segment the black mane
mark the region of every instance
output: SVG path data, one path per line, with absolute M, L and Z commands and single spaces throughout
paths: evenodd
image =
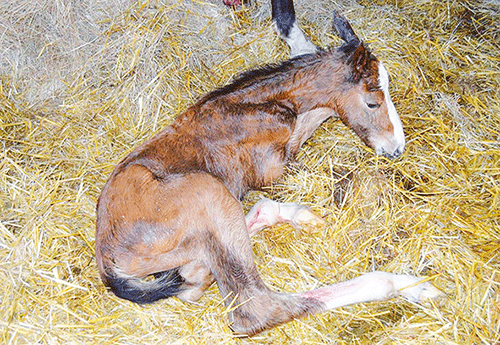
M 279 63 L 273 63 L 242 72 L 232 82 L 213 91 L 204 96 L 199 103 L 203 103 L 220 96 L 229 94 L 235 91 L 249 86 L 256 82 L 270 78 L 274 78 L 287 75 L 290 70 L 299 69 L 302 67 L 314 64 L 322 60 L 322 56 L 327 52 L 322 51 L 318 53 L 302 55 Z

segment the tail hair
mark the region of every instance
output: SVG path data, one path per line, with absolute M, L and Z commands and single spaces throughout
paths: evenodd
M 145 304 L 152 303 L 158 300 L 174 296 L 178 294 L 181 290 L 181 286 L 184 282 L 184 278 L 179 274 L 179 270 L 177 268 L 154 274 L 153 275 L 154 279 L 149 281 L 144 279 L 129 277 L 120 277 L 114 272 L 108 273 L 105 278 L 105 283 L 115 295 L 121 298 L 126 299 L 139 304 Z

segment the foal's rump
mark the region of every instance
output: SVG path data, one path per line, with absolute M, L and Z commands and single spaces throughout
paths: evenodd
M 118 296 L 139 303 L 150 303 L 162 298 L 175 296 L 198 284 L 206 288 L 212 280 L 210 271 L 215 261 L 220 264 L 221 258 L 207 257 L 207 243 L 219 243 L 235 241 L 238 247 L 227 250 L 240 250 L 243 245 L 245 254 L 252 260 L 249 236 L 246 230 L 245 218 L 239 202 L 232 196 L 223 183 L 208 173 L 194 172 L 183 174 L 175 174 L 161 179 L 147 168 L 139 164 L 129 164 L 127 167 L 117 168 L 101 193 L 98 209 L 98 235 L 96 239 L 96 253 L 101 275 L 107 286 Z M 195 276 L 193 269 L 189 269 L 189 274 L 183 267 L 195 261 L 204 263 L 207 259 L 209 263 L 195 265 L 202 274 L 196 281 L 185 282 Z M 224 235 L 227 230 L 230 234 Z

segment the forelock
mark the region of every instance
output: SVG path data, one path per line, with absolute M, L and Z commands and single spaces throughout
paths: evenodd
M 374 58 L 370 61 L 369 66 L 364 72 L 362 77 L 365 83 L 367 90 L 374 90 L 381 89 L 380 76 L 380 62 Z
M 389 75 L 387 70 L 383 64 L 381 63 L 383 62 L 379 62 L 378 65 L 378 83 L 380 88 L 385 91 L 388 90 L 389 86 Z

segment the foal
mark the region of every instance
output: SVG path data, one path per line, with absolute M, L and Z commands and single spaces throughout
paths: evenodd
M 251 335 L 298 317 L 354 303 L 387 299 L 400 294 L 415 301 L 438 295 L 437 289 L 414 276 L 372 272 L 345 282 L 302 293 L 286 294 L 272 291 L 263 283 L 254 263 L 250 237 L 261 229 L 279 222 L 290 222 L 297 225 L 323 222 L 307 208 L 296 204 L 276 202 L 266 199 L 256 204 L 245 218 L 240 203 L 241 198 L 251 189 L 258 189 L 273 182 L 282 174 L 284 165 L 294 157 L 301 146 L 321 123 L 335 114 L 378 154 L 392 158 L 401 155 L 405 144 L 402 126 L 388 92 L 388 74 L 384 67 L 360 41 L 346 20 L 335 14 L 334 26 L 346 44 L 340 48 L 302 56 L 285 62 L 244 73 L 231 84 L 208 94 L 178 117 L 173 124 L 137 148 L 116 166 L 102 192 L 97 207 L 96 253 L 98 266 L 102 280 L 117 296 L 139 303 L 149 303 L 159 299 L 174 296 L 186 301 L 196 301 L 215 279 L 227 305 L 237 306 L 229 315 L 235 333 Z

